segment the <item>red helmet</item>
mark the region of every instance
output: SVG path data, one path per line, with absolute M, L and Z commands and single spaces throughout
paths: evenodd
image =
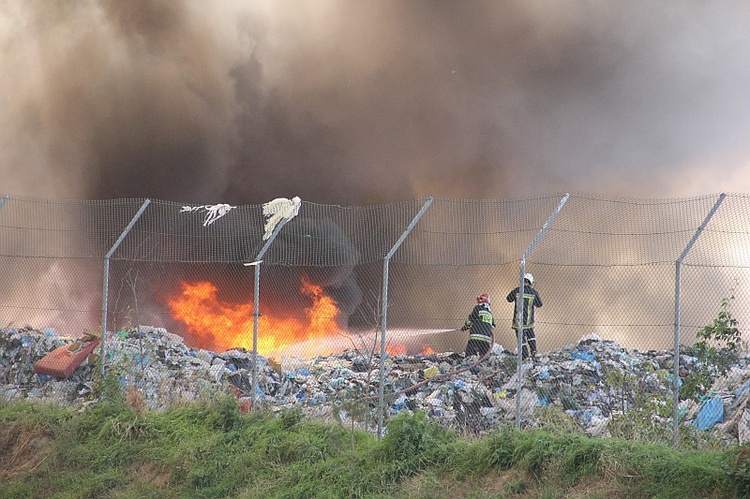
M 490 298 L 488 294 L 487 293 L 483 293 L 477 297 L 477 302 L 480 303 L 490 303 Z

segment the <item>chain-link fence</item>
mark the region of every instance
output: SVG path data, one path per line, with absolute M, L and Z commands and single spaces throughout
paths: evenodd
M 147 401 L 160 395 L 148 382 L 177 391 L 176 377 L 198 378 L 189 356 L 218 384 L 230 382 L 252 406 L 303 407 L 381 432 L 385 421 L 400 410 L 423 409 L 434 419 L 464 430 L 483 431 L 508 421 L 524 427 L 545 424 L 557 412 L 595 433 L 645 406 L 667 430 L 664 436 L 678 438 L 678 421 L 694 425 L 705 403 L 720 391 L 726 408 L 740 403 L 736 396 L 747 380 L 740 330 L 750 322 L 747 284 L 750 272 L 750 199 L 744 195 L 718 195 L 681 199 L 635 199 L 563 193 L 524 199 L 482 200 L 427 198 L 375 206 L 343 207 L 302 202 L 297 211 L 272 226 L 263 206 L 192 206 L 156 200 L 57 201 L 6 196 L 0 203 L 0 255 L 6 273 L 0 301 L 7 353 L 14 335 L 35 331 L 47 337 L 101 336 L 96 366 L 90 365 L 91 375 L 118 376 L 122 385 Z M 531 272 L 543 305 L 535 310 L 536 359 L 518 358 L 519 335 L 510 327 L 516 304 L 505 299 L 515 287 L 529 287 L 520 276 Z M 20 376 L 43 352 L 20 344 L 16 353 L 5 355 L 4 393 L 37 390 L 66 376 Z M 494 318 L 493 346 L 486 355 L 464 356 L 470 332 L 461 330 L 481 293 L 488 293 Z

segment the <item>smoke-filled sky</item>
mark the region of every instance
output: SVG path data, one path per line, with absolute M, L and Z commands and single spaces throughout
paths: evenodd
M 299 196 L 305 201 L 346 205 L 374 204 L 431 195 L 462 198 L 505 198 L 571 191 L 646 197 L 670 197 L 750 190 L 750 7 L 744 2 L 621 0 L 462 2 L 433 1 L 265 0 L 0 0 L 0 170 L 3 194 L 38 197 L 100 199 L 139 197 L 194 203 L 258 204 L 280 196 Z

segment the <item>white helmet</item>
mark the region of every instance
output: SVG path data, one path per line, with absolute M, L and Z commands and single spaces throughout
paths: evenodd
M 532 284 L 534 284 L 534 278 L 532 274 L 530 273 L 525 273 L 524 275 L 524 279 L 529 281 Z

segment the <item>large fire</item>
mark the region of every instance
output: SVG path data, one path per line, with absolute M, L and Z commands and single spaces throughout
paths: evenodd
M 254 303 L 230 303 L 220 300 L 218 296 L 218 288 L 211 282 L 202 281 L 193 283 L 181 282 L 181 292 L 168 300 L 168 306 L 173 317 L 186 325 L 200 347 L 222 351 L 238 347 L 252 350 L 254 333 Z M 291 346 L 309 340 L 326 338 L 339 332 L 339 310 L 334 299 L 326 295 L 321 287 L 302 278 L 300 291 L 312 300 L 312 305 L 304 311 L 304 318 L 288 317 L 273 317 L 261 313 L 258 322 L 258 352 L 265 356 L 276 356 Z
M 299 291 L 310 299 L 311 305 L 296 317 L 277 317 L 261 312 L 258 321 L 258 354 L 277 358 L 287 355 L 310 357 L 317 355 L 328 355 L 352 347 L 365 347 L 362 338 L 356 338 L 341 329 L 342 317 L 336 301 L 325 293 L 323 288 L 302 277 Z M 183 282 L 179 293 L 169 299 L 167 304 L 173 318 L 185 324 L 191 336 L 190 342 L 201 348 L 217 351 L 223 351 L 235 348 L 253 349 L 254 325 L 254 303 L 231 303 L 219 299 L 219 287 L 208 281 Z M 399 342 L 389 341 L 385 349 L 389 355 L 408 354 L 407 346 Z M 429 346 L 422 344 L 422 354 L 435 353 Z M 369 348 L 379 349 L 370 341 Z

